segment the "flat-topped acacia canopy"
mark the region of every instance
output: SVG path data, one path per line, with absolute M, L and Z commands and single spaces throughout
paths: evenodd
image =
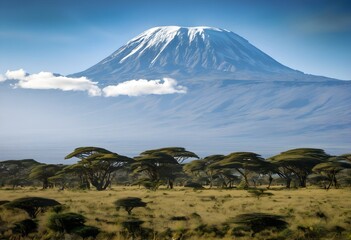
M 97 147 L 93 147 L 89 146 L 91 147 L 81 147 L 77 148 L 71 153 L 66 156 L 65 159 L 69 159 L 73 157 L 76 157 L 81 159 L 91 155 L 95 153 L 112 153 L 112 152 L 103 148 Z
M 17 199 L 3 205 L 6 207 L 11 208 L 18 208 L 23 210 L 26 211 L 31 218 L 35 218 L 44 208 L 58 205 L 62 205 L 60 203 L 53 199 L 38 197 L 26 197 Z

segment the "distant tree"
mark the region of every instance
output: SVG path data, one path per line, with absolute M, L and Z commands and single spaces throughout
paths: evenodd
M 153 152 L 153 153 L 141 155 L 134 158 L 135 162 L 131 166 L 131 167 L 135 173 L 143 174 L 147 177 L 142 179 L 139 183 L 143 183 L 144 182 L 150 184 L 150 189 L 156 190 L 160 184 L 163 179 L 169 183 L 171 180 L 171 189 L 173 186 L 173 181 L 174 173 L 175 169 L 180 165 L 173 157 L 168 154 L 161 152 Z
M 271 158 L 266 159 L 272 164 L 274 171 L 280 178 L 285 180 L 285 186 L 286 188 L 290 188 L 291 187 L 291 183 L 292 181 L 295 177 L 295 173 L 290 170 L 289 168 L 285 167 L 285 165 L 280 163 L 279 161 L 277 162 L 273 161 L 273 159 Z
M 38 165 L 33 168 L 32 169 L 30 173 L 29 178 L 41 181 L 42 183 L 43 189 L 47 189 L 49 186 L 49 178 L 52 177 L 64 167 L 63 165 L 45 164 L 42 164 Z
M 314 173 L 313 173 L 309 175 L 307 181 L 308 179 L 308 182 L 314 185 L 318 185 L 324 188 L 325 189 L 327 189 L 328 186 L 330 181 L 329 180 L 327 176 L 326 178 L 326 176 Z
M 0 183 L 7 184 L 11 185 L 13 189 L 18 186 L 28 185 L 31 181 L 28 181 L 28 176 L 32 168 L 40 164 L 40 163 L 32 159 L 25 159 L 21 160 L 8 160 L 0 162 Z
M 234 169 L 228 168 L 221 168 L 217 169 L 217 172 L 213 181 L 217 183 L 217 186 L 221 186 L 223 188 L 231 188 L 233 187 L 235 182 L 242 182 L 242 180 L 237 174 Z M 211 165 L 210 167 L 212 167 Z
M 269 191 L 268 193 L 266 189 L 250 189 L 252 190 L 248 190 L 248 191 L 250 194 L 258 199 L 260 199 L 260 197 L 267 196 L 271 196 L 274 194 L 270 192 Z
M 90 189 L 90 183 L 84 168 L 84 165 L 82 164 L 75 164 L 65 167 L 62 171 L 62 173 L 66 175 L 70 175 L 77 178 L 78 182 L 78 187 L 81 189 Z
M 26 197 L 17 199 L 3 205 L 4 206 L 8 208 L 17 208 L 26 211 L 31 218 L 36 218 L 37 214 L 38 214 L 43 211 L 44 211 L 45 208 L 54 206 L 59 205 L 60 205 L 60 203 L 52 199 L 47 198 L 35 197 Z
M 262 171 L 262 169 L 266 168 L 267 164 L 267 162 L 258 154 L 250 152 L 233 152 L 220 161 L 214 163 L 209 166 L 216 169 L 233 169 L 237 171 L 242 177 L 244 182 L 244 188 L 248 187 L 250 185 L 249 182 L 248 177 L 251 172 L 257 172 Z
M 187 187 L 195 189 L 203 189 L 204 187 L 203 188 L 202 184 L 195 182 L 194 182 L 188 181 L 190 182 L 186 182 L 184 185 L 184 187 Z
M 131 212 L 134 208 L 139 207 L 146 207 L 147 203 L 143 202 L 140 198 L 134 197 L 129 197 L 125 198 L 119 199 L 118 200 L 114 202 L 114 203 L 118 212 L 120 208 L 126 209 L 124 210 L 127 211 L 128 215 L 131 215 Z
M 60 187 L 60 190 L 63 190 L 68 187 L 68 185 L 75 181 L 75 176 L 71 175 L 73 174 L 68 173 L 64 170 L 66 167 L 63 168 L 63 169 L 57 172 L 54 176 L 48 178 L 49 182 L 54 184 L 56 186 Z
M 295 176 L 299 182 L 299 187 L 306 187 L 306 180 L 309 174 L 311 174 L 314 166 L 327 160 L 331 156 L 327 154 L 322 149 L 306 148 L 297 148 L 299 149 L 294 149 L 286 151 L 279 154 L 268 159 L 273 163 L 276 164 L 278 169 L 282 169 L 277 173 L 281 176 Z M 287 186 L 290 187 L 290 182 L 288 182 Z M 288 178 L 288 180 L 292 180 Z
M 327 162 L 324 162 L 320 163 L 313 167 L 312 171 L 326 177 L 328 181 L 328 186 L 327 184 L 326 189 L 329 189 L 332 185 L 336 188 L 338 187 L 337 176 L 338 173 L 345 169 L 347 169 L 351 168 L 351 164 L 346 162 L 345 163 L 346 158 L 341 156 L 339 157 L 330 157 Z
M 171 156 L 180 164 L 184 162 L 186 160 L 190 158 L 199 158 L 195 153 L 188 151 L 184 148 L 180 147 L 165 147 L 167 148 L 154 149 L 145 151 L 140 154 L 142 156 L 146 156 L 151 155 L 157 153 L 163 153 Z M 167 171 L 165 174 L 163 174 L 166 179 L 167 183 L 167 188 L 173 189 L 174 182 L 176 178 L 180 176 L 182 173 L 182 166 L 173 164 L 168 166 Z
M 76 157 L 81 160 L 75 164 L 75 168 L 82 169 L 86 177 L 95 188 L 99 191 L 104 190 L 111 184 L 111 180 L 114 172 L 133 162 L 133 159 L 125 156 L 114 153 L 102 148 L 92 147 L 81 147 L 76 149 L 71 153 L 64 158 L 67 159 Z
M 351 153 L 346 153 L 348 154 L 344 154 L 339 157 L 341 157 L 350 162 L 351 162 Z
M 224 159 L 225 155 L 212 155 L 199 160 L 194 160 L 184 165 L 183 168 L 185 172 L 190 174 L 198 178 L 200 178 L 204 176 L 207 180 L 210 187 L 210 189 L 213 185 L 213 181 L 221 175 L 222 175 L 223 178 L 225 176 L 221 170 L 222 169 L 214 168 L 216 167 L 211 167 L 211 165 Z

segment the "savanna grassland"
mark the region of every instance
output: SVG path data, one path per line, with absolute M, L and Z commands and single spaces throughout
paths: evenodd
M 42 197 L 54 199 L 62 204 L 61 212 L 72 212 L 80 214 L 86 217 L 86 225 L 98 227 L 101 232 L 94 238 L 102 239 L 241 239 L 351 239 L 351 189 L 334 189 L 326 190 L 314 188 L 294 189 L 286 189 L 274 188 L 264 192 L 269 194 L 258 196 L 253 194 L 246 190 L 230 189 L 210 189 L 194 190 L 190 188 L 178 187 L 172 189 L 160 188 L 156 191 L 151 191 L 143 188 L 115 186 L 105 191 L 85 190 L 67 190 L 27 188 L 14 190 L 6 189 L 0 189 L 0 200 L 12 200 L 23 197 Z M 6 228 L 28 217 L 25 211 L 18 209 L 8 209 L 1 206 L 0 211 L 1 232 L 2 239 L 83 239 L 74 235 L 54 233 L 47 228 L 48 219 L 57 209 L 49 209 L 37 215 L 38 232 L 30 234 L 26 237 L 12 236 Z M 283 229 L 268 228 L 264 230 L 260 229 L 255 231 L 239 223 L 234 223 L 231 218 L 246 213 L 265 213 L 282 216 L 288 225 Z M 137 197 L 147 204 L 146 207 L 134 208 L 131 215 L 122 209 L 117 212 L 114 202 L 118 199 L 125 197 Z M 132 229 L 123 227 L 123 222 L 136 219 L 144 221 L 134 233 Z

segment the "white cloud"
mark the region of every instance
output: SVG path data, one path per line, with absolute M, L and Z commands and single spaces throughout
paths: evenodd
M 103 89 L 104 96 L 109 97 L 118 96 L 120 95 L 137 96 L 153 94 L 161 95 L 164 94 L 185 93 L 187 92 L 187 88 L 183 86 L 177 85 L 177 81 L 173 79 L 169 78 L 163 78 L 163 80 L 149 80 L 143 79 L 135 80 L 131 80 L 115 85 L 108 86 Z
M 5 74 L 6 78 L 9 79 L 16 80 L 20 80 L 25 79 L 26 75 L 26 72 L 22 69 L 18 69 L 20 70 L 16 70 L 12 71 L 8 70 L 7 71 Z
M 18 81 L 12 86 L 15 88 L 38 89 L 56 89 L 64 91 L 87 91 L 90 96 L 101 96 L 102 94 L 107 97 L 111 97 L 123 95 L 132 96 L 137 96 L 154 94 L 158 95 L 180 93 L 186 93 L 188 88 L 177 84 L 176 79 L 167 78 L 152 80 L 141 79 L 137 80 L 131 80 L 120 83 L 116 85 L 111 85 L 104 88 L 102 90 L 98 87 L 97 82 L 92 81 L 86 77 L 73 78 L 54 74 L 50 72 L 40 72 L 36 74 L 28 74 L 23 68 L 18 70 L 12 71 L 8 70 L 4 75 L 0 75 L 0 82 L 8 80 Z
M 50 72 L 40 72 L 36 74 L 28 74 L 22 69 L 18 69 L 20 70 L 10 71 L 8 70 L 5 74 L 5 80 L 15 80 L 19 81 L 14 85 L 15 88 L 40 89 L 56 89 L 66 91 L 87 91 L 90 96 L 101 96 L 101 89 L 97 86 L 97 82 L 93 82 L 85 77 L 74 78 L 63 76 L 57 76 Z
M 7 80 L 1 73 L 0 76 L 0 82 L 6 81 Z

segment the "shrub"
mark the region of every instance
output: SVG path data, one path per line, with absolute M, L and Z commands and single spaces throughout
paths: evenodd
M 63 232 L 72 233 L 75 228 L 79 228 L 84 226 L 85 221 L 85 217 L 79 214 L 75 213 L 58 213 L 60 214 L 55 214 L 50 217 L 49 219 L 48 228 L 56 232 L 65 233 Z
M 57 205 L 53 207 L 52 206 L 52 211 L 56 213 L 59 213 L 66 209 L 67 208 L 63 205 Z
M 174 216 L 169 219 L 172 221 L 185 221 L 189 220 L 189 218 L 185 216 Z
M 143 239 L 147 239 L 148 232 L 146 230 L 148 230 L 141 227 L 141 225 L 145 222 L 139 219 L 133 218 L 134 219 L 129 219 L 125 221 L 121 222 L 121 224 L 124 230 L 125 231 L 121 233 L 126 236 L 125 237 L 129 239 L 131 236 L 133 240 L 136 236 L 140 236 L 142 240 Z
M 10 202 L 11 201 L 4 200 L 0 200 L 0 206 Z
M 274 193 L 266 192 L 268 190 L 264 189 L 251 189 L 253 190 L 248 190 L 248 192 L 253 196 L 258 198 L 256 199 L 258 199 L 263 196 L 272 196 L 273 194 Z
M 72 232 L 73 233 L 83 238 L 83 239 L 91 237 L 91 238 L 95 239 L 98 234 L 100 233 L 100 229 L 96 227 L 92 226 L 82 226 L 73 229 Z
M 8 203 L 5 203 L 4 206 L 10 208 L 18 208 L 23 210 L 26 211 L 31 218 L 35 218 L 38 214 L 44 210 L 45 208 L 53 206 L 60 205 L 60 203 L 52 199 L 37 197 L 24 197 L 26 198 L 22 198 L 16 199 Z
M 23 220 L 14 224 L 15 225 L 12 229 L 13 236 L 14 235 L 19 235 L 23 237 L 27 236 L 31 233 L 36 232 L 38 228 L 38 225 L 34 220 L 30 219 L 27 219 Z
M 187 187 L 195 189 L 201 189 L 205 188 L 199 183 L 193 182 L 188 182 L 183 186 L 186 187 Z
M 279 215 L 268 214 L 264 213 L 249 213 L 245 214 L 241 214 L 229 220 L 228 222 L 237 223 L 235 224 L 243 225 L 249 228 L 253 233 L 252 232 L 252 237 L 257 233 L 267 229 L 278 230 L 280 231 L 286 228 L 287 228 L 288 224 L 287 222 L 283 220 L 283 217 Z
M 126 197 L 128 198 L 123 198 L 116 201 L 114 203 L 116 207 L 116 208 L 118 212 L 120 208 L 124 208 L 128 213 L 128 215 L 131 215 L 131 212 L 134 208 L 139 207 L 144 207 L 148 204 L 144 202 L 139 198 L 135 197 Z
M 221 228 L 215 225 L 212 225 L 202 224 L 200 225 L 194 229 L 194 233 L 195 231 L 196 235 L 203 236 L 210 236 L 218 238 L 221 238 L 225 236 L 228 230 L 227 227 L 229 226 L 225 225 L 221 226 Z

